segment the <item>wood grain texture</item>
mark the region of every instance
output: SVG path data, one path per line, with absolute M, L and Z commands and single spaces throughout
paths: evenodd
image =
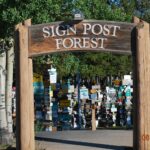
M 34 121 L 34 117 L 35 119 L 34 112 L 34 97 L 33 92 L 34 94 L 33 89 L 33 66 L 32 59 L 29 58 L 28 60 L 29 72 L 29 82 L 28 80 L 29 84 L 29 99 L 30 111 L 29 109 L 30 117 L 29 115 L 30 119 L 30 123 L 29 121 L 30 125 L 30 132 L 29 130 L 30 134 L 29 132 L 30 136 L 30 146 L 31 150 L 35 150 L 35 142 L 34 138 L 35 140 L 34 136 L 35 138 Z
M 134 137 L 134 149 L 139 150 L 149 150 L 150 148 L 150 114 L 149 116 L 150 110 L 149 111 L 150 105 L 150 94 L 149 96 L 150 90 L 150 39 L 149 24 L 143 21 L 140 21 L 137 26 L 137 42 L 136 57 L 137 77 L 137 98 L 136 103 L 137 103 L 136 107 L 137 118 L 136 122 L 137 124 L 137 128 L 135 132 L 137 132 L 137 133 L 133 135 L 137 137 Z
M 92 110 L 92 131 L 95 131 L 96 129 L 96 122 L 95 109 L 95 105 L 93 103 Z
M 28 92 L 29 94 L 28 88 L 29 90 L 28 83 L 28 58 L 27 43 L 28 45 L 27 38 L 27 31 L 25 27 L 23 25 L 20 29 L 19 27 L 20 39 L 20 58 L 20 66 L 19 70 L 20 74 L 20 124 L 21 132 L 20 130 L 21 137 L 20 135 L 21 141 L 21 145 L 20 149 L 22 150 L 26 150 L 30 148 L 30 137 L 29 130 L 30 132 L 29 113 L 29 96 Z
M 108 51 L 112 52 L 119 53 L 131 54 L 131 32 L 135 26 L 135 24 L 127 23 L 116 22 L 106 21 L 89 20 L 85 20 L 81 22 L 74 21 L 66 22 L 56 22 L 48 24 L 33 25 L 29 27 L 29 57 L 30 57 L 42 54 L 46 54 L 55 52 L 70 51 Z M 89 38 L 107 38 L 107 41 L 104 42 L 104 48 L 90 48 L 86 47 L 84 48 L 74 47 L 64 48 L 63 46 L 58 49 L 57 50 L 56 43 L 56 39 L 62 38 L 60 39 L 64 40 L 66 38 L 80 38 L 82 42 L 83 41 L 82 37 Z M 96 24 L 113 26 L 120 26 L 120 30 L 117 31 L 115 37 L 109 35 L 107 36 L 101 34 L 99 35 L 95 35 L 90 31 L 92 30 L 88 30 L 87 35 L 83 35 L 83 29 L 84 31 L 83 24 L 87 23 L 91 25 L 92 27 Z M 42 32 L 43 27 L 49 27 L 47 28 L 54 26 L 54 28 L 58 26 L 60 26 L 60 30 L 59 28 L 60 33 L 62 33 L 61 25 L 65 26 L 69 25 L 71 27 L 76 27 L 76 34 L 72 33 L 68 35 L 60 36 L 62 37 L 57 36 L 45 38 L 43 36 L 43 30 Z M 97 25 L 94 30 L 94 31 L 98 33 L 99 29 Z M 112 34 L 112 28 L 109 33 Z M 55 30 L 53 34 L 56 34 Z M 67 44 L 70 42 L 66 43 Z
M 135 150 L 139 147 L 139 142 L 137 142 L 137 137 L 139 137 L 138 133 L 139 127 L 138 119 L 139 121 L 138 109 L 139 105 L 138 102 L 137 98 L 138 100 L 138 82 L 137 78 L 138 80 L 137 69 L 137 52 L 136 50 L 137 44 L 136 40 L 137 42 L 137 30 L 135 31 L 135 35 L 136 33 L 134 41 L 136 46 L 135 45 L 135 49 L 132 50 L 134 51 L 132 55 L 133 61 L 133 113 L 134 111 L 133 122 L 134 127 L 133 130 L 133 146 Z M 134 17 L 133 20 L 133 22 L 137 24 L 137 26 L 140 21 L 140 19 L 136 17 Z
M 28 92 L 29 96 L 29 111 L 28 109 L 30 116 L 29 114 L 30 131 L 28 131 L 30 135 L 29 138 L 30 136 L 30 149 L 33 150 L 35 149 L 35 144 L 34 135 L 35 137 L 34 128 L 34 96 L 33 92 L 34 94 L 33 89 L 33 68 L 32 59 L 30 58 L 28 58 L 28 80 L 29 78 L 28 83 L 29 90 L 28 88 L 28 90 L 29 94 Z M 31 19 L 29 19 L 25 21 L 24 24 L 27 28 L 28 27 L 31 25 Z
M 31 77 L 30 75 L 29 77 L 29 71 L 31 74 L 31 68 L 30 66 L 29 68 L 29 63 L 31 67 L 31 63 L 29 62 L 28 55 L 28 27 L 26 27 L 22 25 L 22 26 L 19 27 L 19 46 L 17 52 L 18 50 L 18 57 L 19 61 L 18 68 L 16 68 L 19 73 L 18 79 L 17 79 L 19 82 L 19 91 L 16 92 L 19 92 L 19 106 L 18 104 L 19 110 L 19 118 L 18 118 L 20 123 L 19 124 L 20 132 L 16 135 L 20 138 L 19 140 L 20 144 L 18 144 L 17 150 L 34 150 L 34 130 L 33 125 L 34 127 L 33 116 L 34 116 L 32 111 L 34 108 L 31 99 L 33 99 L 33 96 L 32 98 L 33 92 L 31 85 L 32 84 Z M 32 92 L 32 94 L 31 93 L 29 92 Z
M 15 69 L 16 67 L 15 71 L 16 85 L 16 149 L 19 150 L 21 146 L 20 133 L 20 129 L 21 131 L 20 126 L 20 70 L 19 72 L 20 68 L 20 61 L 19 57 L 20 59 L 19 55 L 20 57 L 19 48 L 19 31 L 18 31 L 19 29 L 22 25 L 22 23 L 18 24 L 15 27 Z

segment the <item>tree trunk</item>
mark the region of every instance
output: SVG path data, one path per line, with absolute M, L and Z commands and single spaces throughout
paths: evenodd
M 6 52 L 2 52 L 0 55 L 0 143 L 6 144 L 7 142 L 7 125 L 6 114 L 5 99 L 5 88 L 6 72 Z
M 8 135 L 9 143 L 12 142 L 13 138 L 13 127 L 12 112 L 12 91 L 13 75 L 13 71 L 14 55 L 14 47 L 12 44 L 12 47 L 8 50 L 6 55 L 7 67 L 7 71 L 6 86 L 6 114 L 8 129 Z M 12 39 L 10 41 L 13 45 L 13 39 Z

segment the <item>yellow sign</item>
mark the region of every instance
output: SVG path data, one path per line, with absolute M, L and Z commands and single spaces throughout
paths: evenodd
M 60 107 L 69 107 L 70 105 L 70 101 L 68 100 L 60 100 Z
M 113 83 L 114 81 L 114 85 L 118 86 L 119 84 L 120 86 L 121 80 L 114 80 Z
M 33 73 L 33 82 L 43 82 L 43 76 L 39 74 L 35 73 Z

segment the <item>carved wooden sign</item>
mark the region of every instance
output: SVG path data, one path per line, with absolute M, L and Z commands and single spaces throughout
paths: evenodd
M 115 22 L 107 21 L 87 20 L 81 21 L 77 21 L 73 20 L 75 21 L 65 22 L 56 22 L 47 24 L 33 25 L 29 27 L 28 26 L 29 46 L 29 57 L 35 56 L 37 55 L 46 54 L 54 52 L 69 51 L 107 51 L 119 53 L 125 53 L 130 54 L 131 52 L 131 35 L 132 31 L 135 26 L 134 24 L 130 23 Z

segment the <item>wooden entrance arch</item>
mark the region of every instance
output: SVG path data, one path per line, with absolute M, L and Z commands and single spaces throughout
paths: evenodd
M 32 61 L 32 57 L 43 54 L 66 51 L 108 51 L 116 53 L 121 53 L 130 54 L 133 56 L 134 70 L 134 137 L 133 135 L 134 141 L 133 140 L 134 150 L 146 150 L 150 149 L 150 102 L 149 98 L 150 88 L 150 29 L 149 24 L 135 17 L 134 19 L 134 23 L 127 23 L 104 21 L 90 20 L 63 22 L 56 22 L 48 24 L 35 25 L 31 25 L 31 19 L 27 20 L 20 24 L 16 25 L 16 75 L 17 97 L 17 150 L 35 150 L 34 137 L 34 112 L 33 89 L 32 83 L 33 83 Z

